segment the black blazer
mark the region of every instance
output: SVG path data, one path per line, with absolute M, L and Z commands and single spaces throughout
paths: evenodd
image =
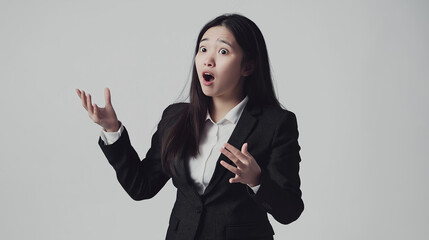
M 172 181 L 177 190 L 176 200 L 169 221 L 166 240 L 175 240 L 210 239 L 214 240 L 235 239 L 273 239 L 273 231 L 266 213 L 270 213 L 279 223 L 287 224 L 296 220 L 302 212 L 304 207 L 301 197 L 299 171 L 299 164 L 300 160 L 296 117 L 292 112 L 276 107 L 254 107 L 246 106 L 228 142 L 240 150 L 243 143 L 247 142 L 251 153 L 261 168 L 260 187 L 256 195 L 247 185 L 239 183 L 230 184 L 228 179 L 235 176 L 218 163 L 212 177 L 203 195 L 199 195 L 190 179 L 184 158 L 180 160 L 177 169 L 177 175 L 172 177 Z M 163 130 L 161 123 L 152 138 L 151 147 L 142 162 L 131 144 L 126 129 L 117 142 L 111 145 L 105 145 L 103 141 L 99 138 L 99 144 L 106 157 L 115 170 L 120 183 L 133 200 L 140 200 L 152 198 L 165 184 L 170 179 L 162 172 L 160 159 Z M 163 118 L 171 111 L 178 111 L 187 105 L 183 103 L 171 105 L 164 111 Z M 221 154 L 218 161 L 223 160 L 233 164 L 228 158 Z

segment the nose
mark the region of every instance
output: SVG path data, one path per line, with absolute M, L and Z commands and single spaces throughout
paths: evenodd
M 204 60 L 203 64 L 204 62 L 204 66 L 209 67 L 214 67 L 215 65 L 215 60 L 212 54 L 208 53 L 205 56 Z

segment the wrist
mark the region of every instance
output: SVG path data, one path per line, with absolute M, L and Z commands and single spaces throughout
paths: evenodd
M 109 128 L 104 128 L 104 131 L 109 132 L 117 132 L 119 130 L 120 126 L 120 122 L 118 121 L 116 121 L 113 125 L 108 127 Z
M 258 180 L 252 183 L 247 184 L 251 187 L 254 187 L 260 185 L 260 182 L 258 177 Z
M 254 187 L 260 185 L 260 175 L 261 173 L 259 172 L 256 177 L 255 180 L 250 183 L 249 184 L 250 187 Z
M 260 185 L 260 183 L 256 183 L 258 184 L 248 184 L 251 188 L 252 186 L 252 188 Z

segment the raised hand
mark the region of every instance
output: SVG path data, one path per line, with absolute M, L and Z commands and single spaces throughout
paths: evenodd
M 236 148 L 229 143 L 225 143 L 223 148 L 221 150 L 222 154 L 229 158 L 236 166 L 233 166 L 222 160 L 220 164 L 230 171 L 236 175 L 228 181 L 231 183 L 235 183 L 239 182 L 241 183 L 250 185 L 252 187 L 256 186 L 260 184 L 260 179 L 261 169 L 256 161 L 251 154 L 247 151 L 248 144 L 244 143 L 241 149 L 241 151 Z
M 87 110 L 90 118 L 96 123 L 102 127 L 108 132 L 113 132 L 118 131 L 120 125 L 117 117 L 112 105 L 111 101 L 111 97 L 109 88 L 105 88 L 104 94 L 105 96 L 105 107 L 103 108 L 97 106 L 97 104 L 92 104 L 91 94 L 86 95 L 83 90 L 75 89 L 82 102 L 83 107 Z

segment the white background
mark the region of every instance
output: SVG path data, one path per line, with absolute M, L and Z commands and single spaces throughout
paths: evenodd
M 222 13 L 238 12 L 257 22 L 266 39 L 279 99 L 285 107 L 297 114 L 302 148 L 301 178 L 305 210 L 300 219 L 287 226 L 272 221 L 276 239 L 426 239 L 429 235 L 429 189 L 428 185 L 429 127 L 429 2 L 424 0 L 392 1 L 371 0 L 233 1 L 165 1 L 149 2 L 133 0 L 39 1 L 0 0 L 0 17 L 0 239 L 164 239 L 169 217 L 176 192 L 170 181 L 156 197 L 148 201 L 134 202 L 119 185 L 114 172 L 97 145 L 100 128 L 90 121 L 75 92 L 75 88 L 81 88 L 93 94 L 96 103 L 104 106 L 103 87 L 111 87 L 113 103 L 119 117 L 129 130 L 132 142 L 142 158 L 145 154 L 163 109 L 180 98 L 190 75 L 194 46 L 198 32 L 205 23 Z

